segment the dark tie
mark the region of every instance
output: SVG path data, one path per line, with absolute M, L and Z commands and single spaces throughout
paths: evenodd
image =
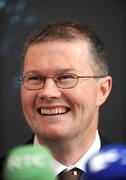
M 58 177 L 58 180 L 80 180 L 83 175 L 83 171 L 77 168 L 74 168 L 70 170 L 68 171 L 69 170 L 65 170 L 58 174 L 60 175 L 56 176 Z M 84 180 L 84 176 L 82 179 Z

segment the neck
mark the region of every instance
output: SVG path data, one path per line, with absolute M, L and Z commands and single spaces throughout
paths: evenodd
M 71 140 L 57 139 L 52 140 L 49 139 L 43 140 L 40 138 L 38 138 L 38 142 L 46 146 L 51 150 L 53 155 L 56 160 L 65 165 L 68 166 L 75 164 L 88 150 L 92 144 L 96 136 L 96 132 L 94 132 L 92 133 L 86 134 L 85 137 L 76 137 L 76 141 L 75 139 Z

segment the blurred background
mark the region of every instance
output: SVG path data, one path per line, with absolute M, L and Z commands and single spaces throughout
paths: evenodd
M 71 18 L 83 23 L 91 26 L 101 38 L 104 42 L 109 55 L 109 62 L 112 78 L 113 76 L 113 89 L 109 98 L 101 109 L 99 129 L 103 136 L 112 142 L 119 143 L 126 143 L 126 112 L 125 108 L 126 106 L 125 99 L 126 101 L 125 92 L 126 88 L 125 81 L 125 64 L 126 56 L 125 52 L 126 42 L 126 5 L 125 0 L 94 0 L 96 1 L 88 0 L 19 0 L 0 0 L 0 156 L 5 154 L 13 147 L 26 142 L 31 137 L 32 133 L 25 121 L 22 111 L 20 100 L 20 86 L 18 82 L 18 78 L 20 75 L 20 68 L 24 44 L 29 34 L 43 25 L 49 22 L 62 19 Z

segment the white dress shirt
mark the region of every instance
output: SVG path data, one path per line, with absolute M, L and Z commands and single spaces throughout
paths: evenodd
M 98 152 L 99 152 L 101 145 L 100 139 L 98 131 L 97 130 L 95 139 L 92 145 L 89 149 L 80 159 L 80 160 L 77 161 L 74 165 L 70 166 L 69 167 L 62 164 L 55 159 L 54 158 L 54 162 L 55 174 L 57 175 L 62 171 L 65 169 L 68 169 L 69 170 L 75 167 L 80 169 L 86 172 L 85 167 L 87 162 L 93 154 L 97 153 Z M 36 136 L 35 135 L 34 141 L 34 145 L 38 145 L 39 144 Z

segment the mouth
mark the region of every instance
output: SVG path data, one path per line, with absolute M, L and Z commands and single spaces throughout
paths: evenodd
M 54 108 L 39 108 L 38 110 L 39 114 L 44 115 L 60 115 L 68 113 L 70 110 L 70 108 L 66 107 L 58 107 Z

